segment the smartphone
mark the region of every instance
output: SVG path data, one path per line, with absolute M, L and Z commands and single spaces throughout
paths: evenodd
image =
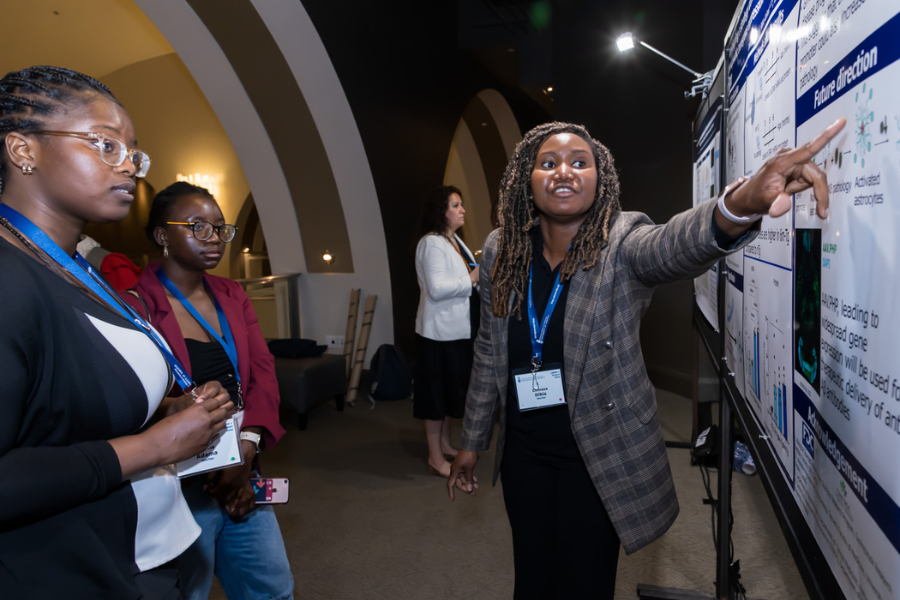
M 289 480 L 286 478 L 266 478 L 258 477 L 249 479 L 255 493 L 255 504 L 278 504 L 287 503 L 289 499 Z

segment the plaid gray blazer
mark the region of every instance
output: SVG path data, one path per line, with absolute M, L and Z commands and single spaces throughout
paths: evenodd
M 648 306 L 655 286 L 700 275 L 728 253 L 715 243 L 711 225 L 715 200 L 675 216 L 666 225 L 654 225 L 645 214 L 633 212 L 616 213 L 610 228 L 610 239 L 593 270 L 577 271 L 570 281 L 564 321 L 564 365 L 568 407 L 574 436 L 593 481 L 627 554 L 633 553 L 663 535 L 675 520 L 679 509 L 660 425 L 656 418 L 657 408 L 654 389 L 648 378 L 639 342 L 639 323 Z M 480 282 L 482 298 L 481 327 L 475 342 L 475 360 L 467 398 L 462 444 L 464 450 L 483 451 L 489 448 L 496 417 L 500 425 L 493 479 L 495 484 L 503 457 L 508 373 L 508 321 L 492 315 L 490 275 L 497 249 L 497 230 L 491 233 L 484 244 Z M 757 226 L 742 243 L 741 247 L 756 237 Z

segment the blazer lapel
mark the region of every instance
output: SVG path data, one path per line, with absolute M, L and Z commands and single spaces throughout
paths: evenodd
M 594 316 L 602 282 L 609 258 L 608 243 L 601 250 L 601 255 L 596 266 L 589 271 L 577 270 L 570 281 L 565 310 L 564 331 L 564 360 L 567 402 L 571 415 L 573 412 L 583 373 L 593 327 Z

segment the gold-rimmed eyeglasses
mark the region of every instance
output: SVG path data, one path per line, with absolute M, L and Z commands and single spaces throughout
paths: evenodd
M 29 133 L 41 135 L 60 136 L 72 137 L 91 142 L 99 149 L 101 160 L 109 166 L 117 167 L 123 164 L 126 158 L 130 159 L 136 170 L 135 177 L 144 178 L 149 169 L 151 162 L 149 155 L 138 149 L 129 149 L 125 143 L 118 139 L 104 134 L 89 132 L 76 132 L 45 130 L 29 132 Z
M 194 222 L 166 222 L 167 225 L 181 225 L 191 227 L 193 236 L 200 241 L 205 241 L 211 238 L 214 231 L 222 242 L 228 243 L 234 239 L 237 229 L 234 225 L 227 224 L 215 225 L 205 221 L 198 221 Z

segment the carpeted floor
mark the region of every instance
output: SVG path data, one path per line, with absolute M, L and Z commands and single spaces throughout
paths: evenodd
M 310 414 L 308 431 L 298 432 L 288 414 L 283 422 L 289 431 L 277 447 L 263 456 L 266 476 L 285 476 L 291 479 L 291 502 L 276 509 L 296 582 L 295 599 L 504 599 L 512 597 L 513 573 L 511 540 L 500 488 L 492 488 L 489 481 L 494 452 L 483 453 L 477 471 L 483 481 L 477 498 L 459 497 L 452 505 L 446 496 L 445 480 L 425 473 L 426 447 L 421 423 L 413 419 L 409 401 L 381 403 L 372 411 L 364 400 L 338 414 L 331 403 Z M 709 507 L 701 503 L 705 495 L 699 469 L 690 466 L 688 450 L 669 450 L 682 512 L 672 529 L 662 539 L 632 556 L 620 555 L 616 599 L 636 598 L 636 584 L 642 583 L 714 593 L 715 561 Z M 735 557 L 741 560 L 742 580 L 750 597 L 772 600 L 808 598 L 759 478 L 734 474 Z M 664 392 L 659 392 L 660 417 L 667 440 L 688 440 L 690 429 L 690 401 Z M 210 598 L 226 598 L 216 584 Z

